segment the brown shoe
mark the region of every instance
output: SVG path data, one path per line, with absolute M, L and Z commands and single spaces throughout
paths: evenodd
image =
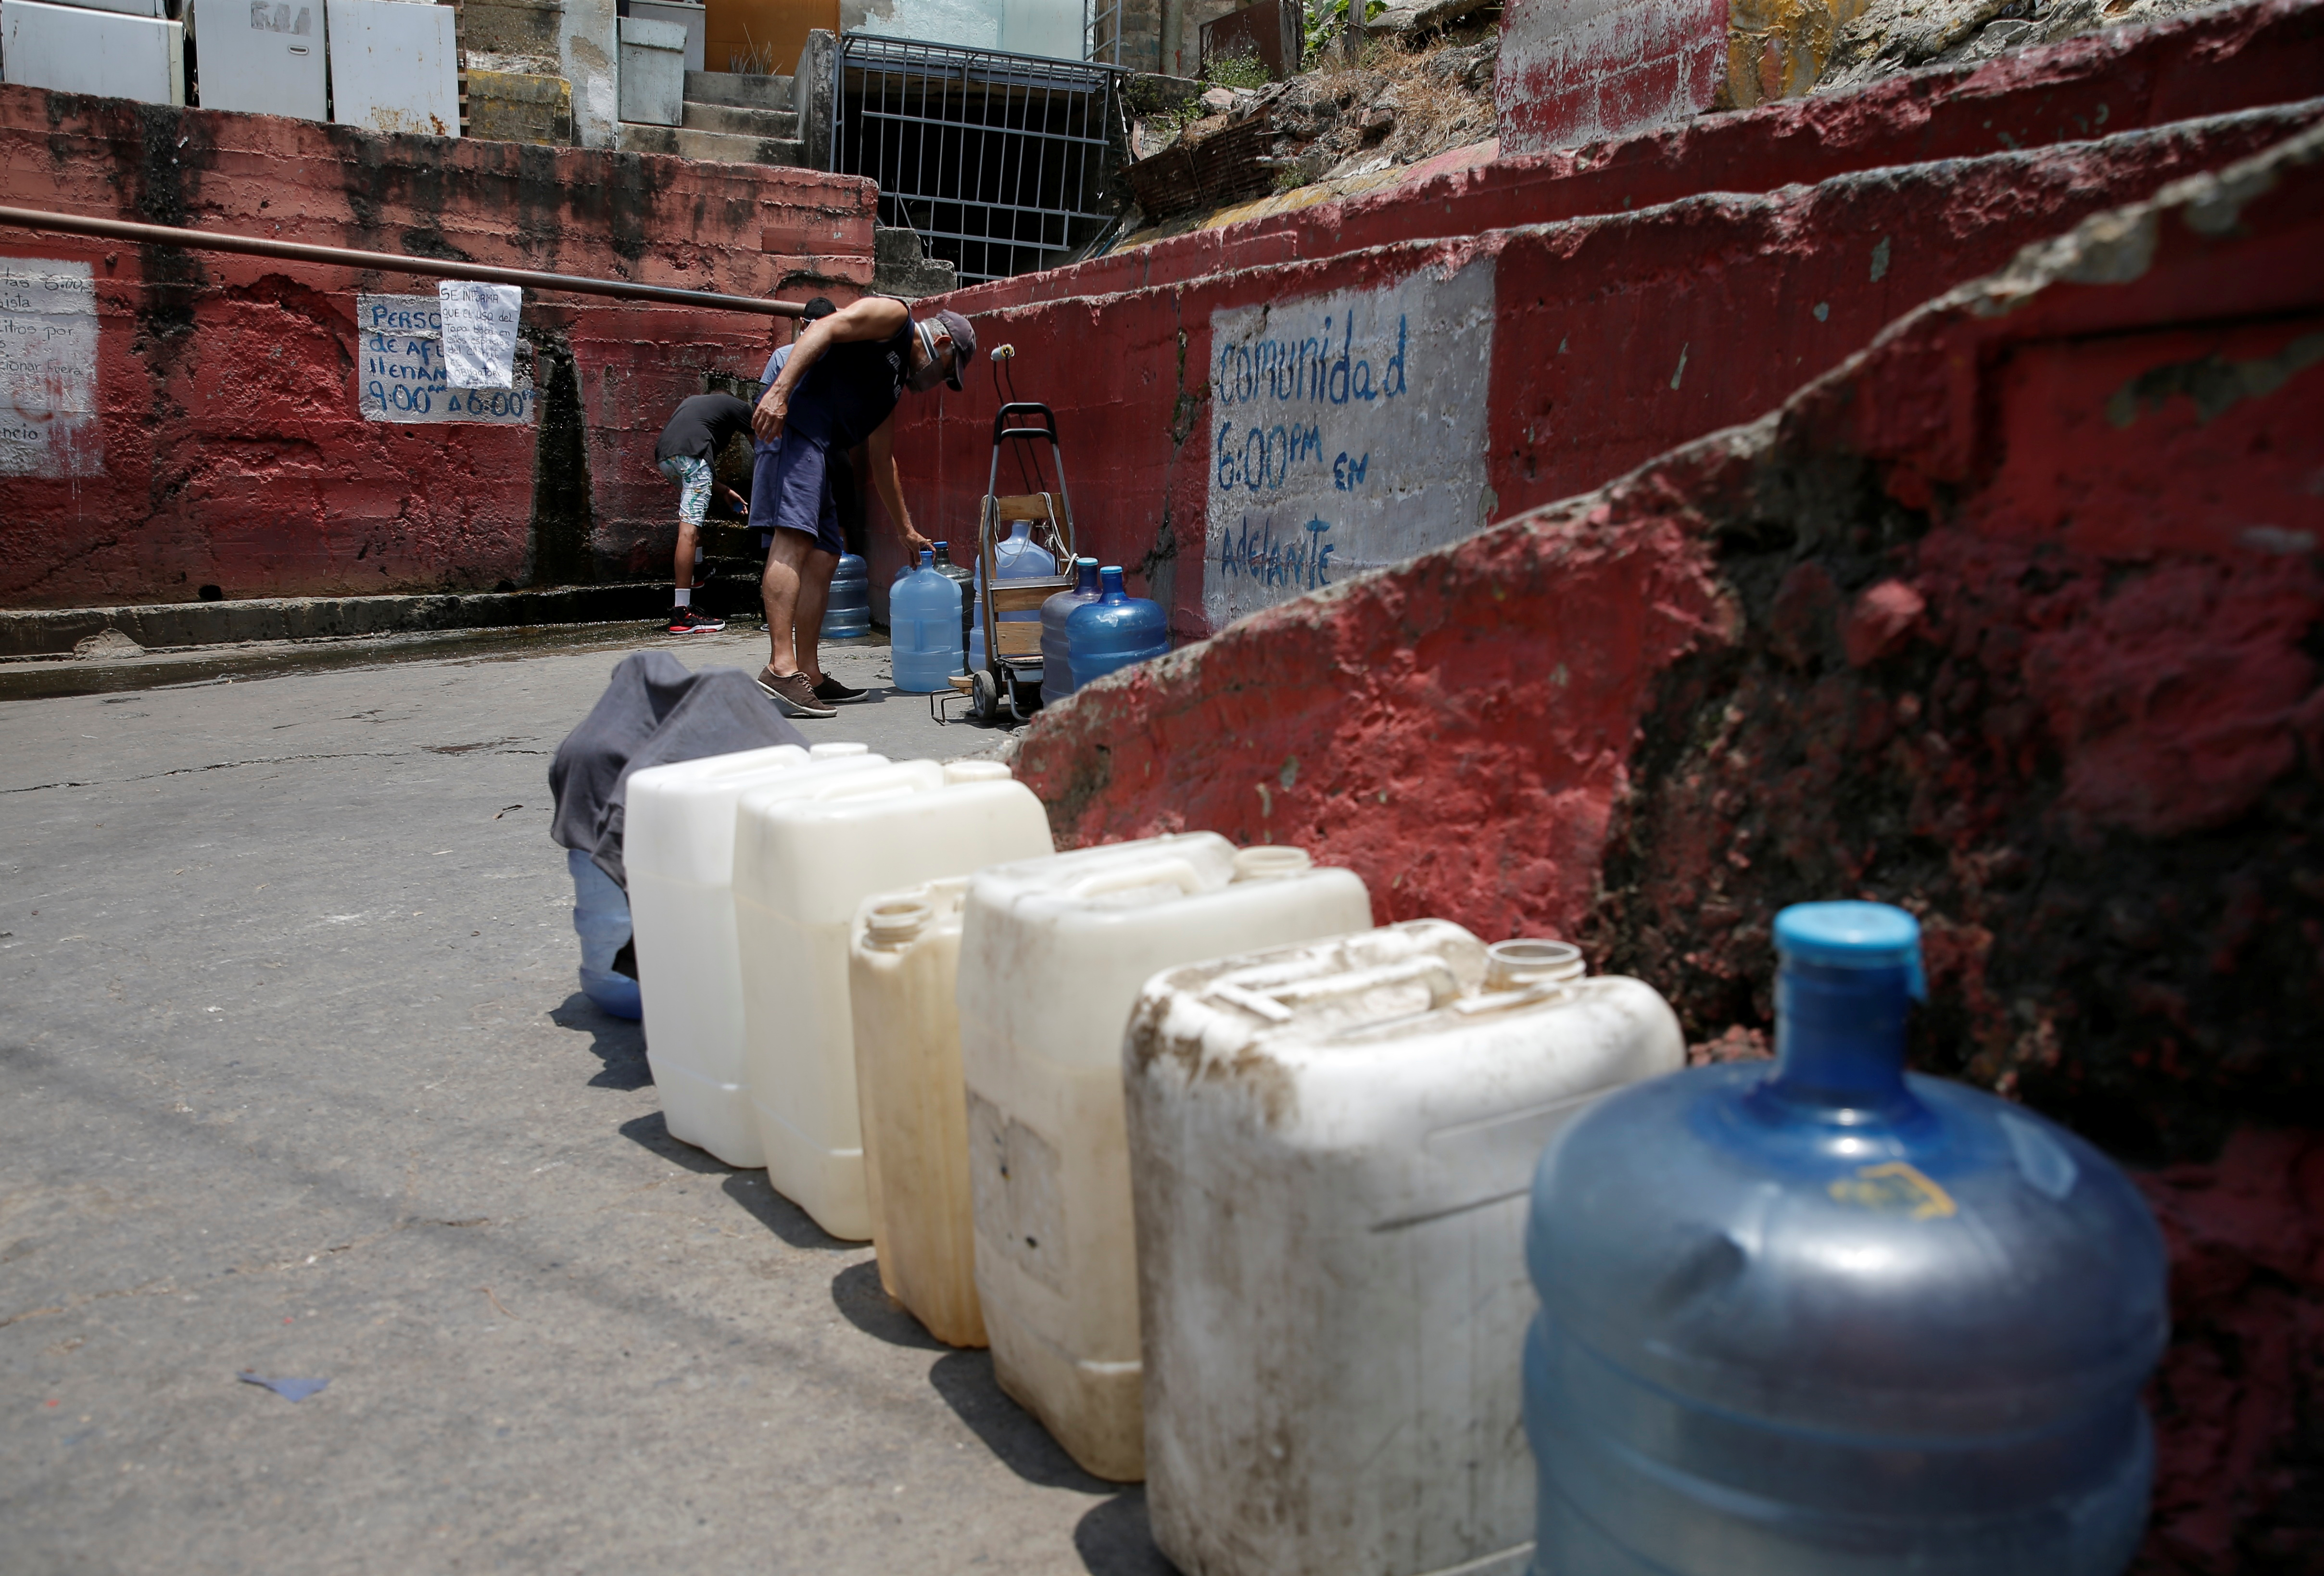
M 777 676 L 770 664 L 757 677 L 758 685 L 789 717 L 828 718 L 836 715 L 835 708 L 816 696 L 813 684 L 803 672 Z

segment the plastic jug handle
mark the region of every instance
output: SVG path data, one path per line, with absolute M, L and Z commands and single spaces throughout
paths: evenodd
M 1169 882 L 1176 884 L 1186 896 L 1197 895 L 1205 889 L 1197 871 L 1184 859 L 1174 858 L 1153 861 L 1095 874 L 1084 879 L 1066 890 L 1069 897 L 1083 899 L 1111 892 Z
M 1271 987 L 1262 987 L 1253 992 L 1287 1007 L 1308 1004 L 1356 994 L 1377 988 L 1415 982 L 1425 983 L 1430 991 L 1432 1010 L 1444 1006 L 1460 996 L 1460 984 L 1449 963 L 1440 957 L 1425 957 L 1332 975 L 1315 977 Z

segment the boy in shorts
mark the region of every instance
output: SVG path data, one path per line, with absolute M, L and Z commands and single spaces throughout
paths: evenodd
M 691 607 L 694 567 L 699 555 L 699 533 L 712 493 L 716 458 L 734 436 L 751 430 L 752 407 L 742 400 L 719 392 L 689 397 L 678 407 L 660 434 L 656 449 L 656 464 L 663 475 L 679 486 L 679 525 L 674 563 L 675 604 L 666 627 L 673 635 L 723 631 L 724 622 Z M 747 510 L 747 502 L 729 488 L 725 495 L 739 507 Z

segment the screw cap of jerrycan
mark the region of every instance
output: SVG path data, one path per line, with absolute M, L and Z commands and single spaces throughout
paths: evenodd
M 2153 1220 L 2128 1179 L 2100 1151 L 2036 1114 L 1964 1085 L 1904 1071 L 1910 1001 L 1923 991 L 1916 920 L 1893 907 L 1854 903 L 1801 905 L 1777 916 L 1776 1061 L 1697 1067 L 1612 1095 L 1548 1147 L 1535 1177 L 1526 1257 L 1542 1303 L 1525 1354 L 1526 1424 L 1536 1464 L 1540 1569 L 1649 1569 L 1692 1576 L 1760 1569 L 1820 1576 L 1864 1571 L 1868 1545 L 1886 1567 L 1945 1576 L 2016 1571 L 2113 1576 L 2129 1562 L 2143 1531 L 2153 1449 L 2138 1394 L 2167 1336 L 2166 1256 Z

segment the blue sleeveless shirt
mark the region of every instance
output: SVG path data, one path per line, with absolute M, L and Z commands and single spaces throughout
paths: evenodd
M 910 320 L 886 340 L 844 342 L 828 346 L 793 390 L 785 432 L 796 432 L 827 447 L 843 451 L 863 442 L 888 418 L 899 401 L 910 364 L 909 349 L 915 330 Z

